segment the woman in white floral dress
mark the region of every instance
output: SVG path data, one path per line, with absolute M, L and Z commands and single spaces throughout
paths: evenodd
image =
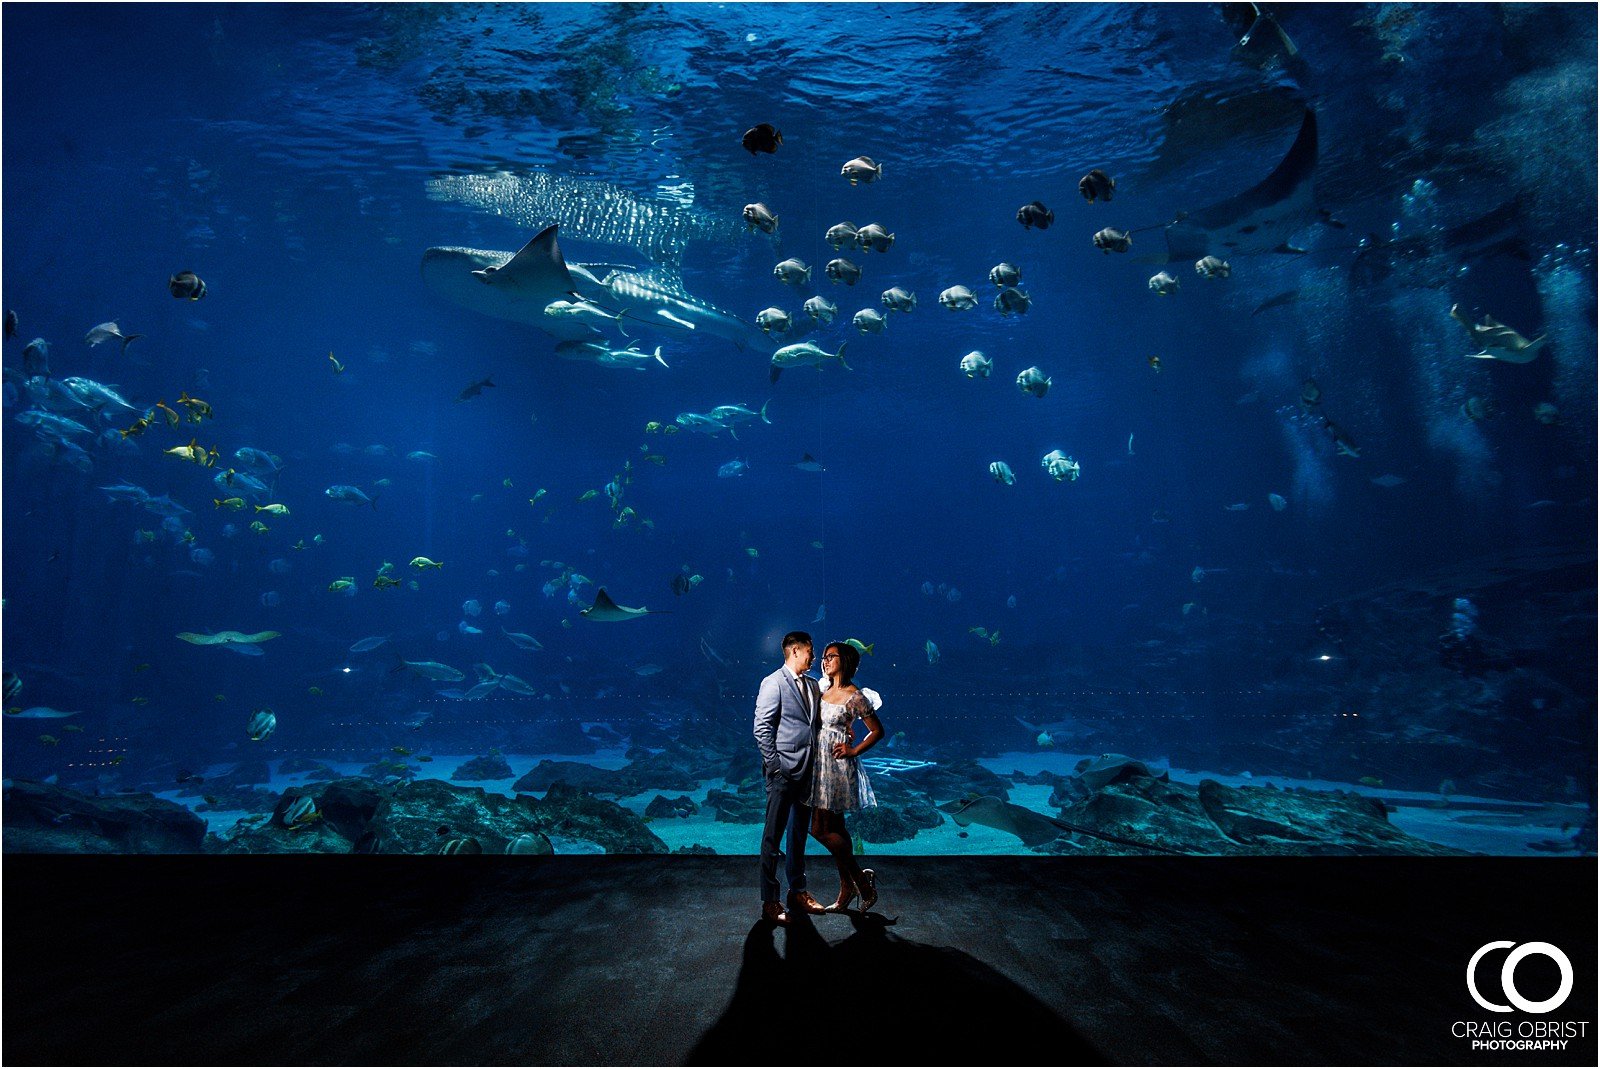
M 859 893 L 864 911 L 878 900 L 874 870 L 861 868 L 854 852 L 842 813 L 877 805 L 866 772 L 860 768 L 859 758 L 885 735 L 876 710 L 881 705 L 851 683 L 860 662 L 860 652 L 846 643 L 830 643 L 824 650 L 821 669 L 832 685 L 821 697 L 821 721 L 816 748 L 816 768 L 810 804 L 813 808 L 812 835 L 833 855 L 839 870 L 841 887 L 837 901 L 824 908 L 829 912 L 844 912 Z M 859 718 L 869 731 L 859 744 L 853 742 L 853 725 Z

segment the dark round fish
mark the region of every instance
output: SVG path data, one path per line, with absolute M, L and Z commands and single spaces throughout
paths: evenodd
M 1098 200 L 1111 201 L 1115 186 L 1115 180 L 1098 168 L 1092 170 L 1081 179 L 1078 185 L 1079 193 L 1090 203 L 1094 203 Z
M 1054 213 L 1038 200 L 1020 207 L 1015 217 L 1027 230 L 1036 227 L 1042 230 L 1047 229 L 1054 221 Z
M 193 271 L 183 271 L 172 276 L 169 280 L 169 288 L 174 298 L 196 300 L 203 298 L 206 294 L 206 284 Z
M 774 154 L 783 141 L 782 133 L 769 123 L 761 123 L 747 130 L 742 137 L 742 146 L 753 155 L 759 152 Z

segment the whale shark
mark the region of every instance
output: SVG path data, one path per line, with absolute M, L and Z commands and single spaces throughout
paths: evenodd
M 452 303 L 486 315 L 531 325 L 561 341 L 596 341 L 605 335 L 581 317 L 546 315 L 546 308 L 555 301 L 584 300 L 624 320 L 671 335 L 709 334 L 768 355 L 776 346 L 757 327 L 689 295 L 674 277 L 616 264 L 566 262 L 557 240 L 559 224 L 554 224 L 541 231 L 516 253 L 455 247 L 431 247 L 424 252 L 421 265 L 422 278 L 431 289 Z
M 1307 107 L 1303 115 L 1301 126 L 1288 152 L 1273 171 L 1258 184 L 1234 196 L 1200 210 L 1180 216 L 1165 228 L 1169 263 L 1193 261 L 1210 254 L 1225 258 L 1231 254 L 1276 253 L 1303 253 L 1307 250 L 1290 245 L 1291 235 L 1318 221 L 1340 226 L 1316 206 L 1312 182 L 1318 159 L 1318 128 L 1314 112 Z

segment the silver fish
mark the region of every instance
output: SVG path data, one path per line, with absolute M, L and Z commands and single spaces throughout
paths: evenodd
M 896 286 L 882 292 L 881 301 L 884 306 L 892 310 L 902 312 L 909 312 L 915 308 L 917 304 L 916 294 L 900 286 Z
M 1002 262 L 991 269 L 988 276 L 991 282 L 995 285 L 1003 288 L 1017 285 L 1020 281 L 1021 273 L 1019 268 L 1007 262 Z
M 974 309 L 977 304 L 977 297 L 969 288 L 962 285 L 957 285 L 948 288 L 941 292 L 938 299 L 943 306 L 952 311 L 962 311 Z
M 798 288 L 808 285 L 810 281 L 811 268 L 802 261 L 796 258 L 791 258 L 778 263 L 774 269 L 774 277 L 785 284 Z
M 837 305 L 818 294 L 810 298 L 803 304 L 803 310 L 814 320 L 823 325 L 831 325 L 836 317 L 838 310 Z
M 858 282 L 862 274 L 861 268 L 843 257 L 830 260 L 825 267 L 825 275 L 834 283 L 844 282 L 846 285 L 853 286 Z
M 883 315 L 875 310 L 869 309 L 862 309 L 855 313 L 852 321 L 854 326 L 864 334 L 883 333 L 886 327 L 887 321 Z
M 873 251 L 884 253 L 889 251 L 895 240 L 895 235 L 889 232 L 881 224 L 873 223 L 859 229 L 857 233 L 857 243 L 862 252 Z
M 847 247 L 852 249 L 859 248 L 858 230 L 852 222 L 842 222 L 829 228 L 825 235 L 825 239 L 836 251 Z
M 125 351 L 128 345 L 133 341 L 143 337 L 143 334 L 124 334 L 116 322 L 106 322 L 91 328 L 86 334 L 84 340 L 89 346 L 97 346 L 108 340 L 121 340 L 121 351 Z
M 749 229 L 759 229 L 765 233 L 771 234 L 776 230 L 779 221 L 777 216 L 765 205 L 760 202 L 746 205 L 743 210 L 743 217 Z
M 882 177 L 882 166 L 866 156 L 860 156 L 845 163 L 841 169 L 841 176 L 847 178 L 852 186 L 862 183 L 871 183 Z

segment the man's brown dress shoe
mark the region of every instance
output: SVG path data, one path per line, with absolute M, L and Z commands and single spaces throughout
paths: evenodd
M 789 922 L 788 916 L 779 903 L 775 901 L 764 902 L 762 909 L 762 920 L 779 926 L 786 926 Z
M 789 910 L 796 910 L 811 914 L 820 915 L 826 912 L 822 904 L 807 891 L 790 892 L 788 899 Z

